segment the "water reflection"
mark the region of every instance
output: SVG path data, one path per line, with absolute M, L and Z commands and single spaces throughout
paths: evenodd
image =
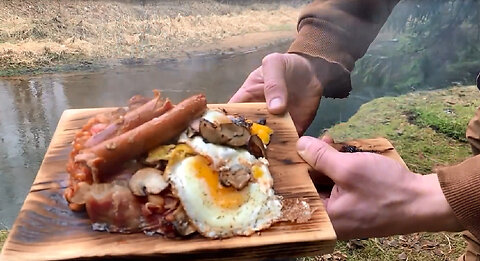
M 12 219 L 16 214 L 29 188 L 35 173 L 39 166 L 59 118 L 64 109 L 68 108 L 61 84 L 54 84 L 47 79 L 30 80 L 25 79 L 10 81 L 0 81 L 0 110 L 1 114 L 0 123 L 0 196 L 0 227 L 11 225 Z

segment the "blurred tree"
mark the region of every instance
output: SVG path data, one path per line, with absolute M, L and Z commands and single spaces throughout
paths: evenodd
M 381 34 L 393 35 L 393 39 L 389 40 L 377 41 L 362 59 L 357 62 L 352 78 L 355 86 L 362 87 L 376 87 L 379 91 L 376 96 L 405 93 L 413 89 L 429 89 L 440 88 L 457 83 L 468 84 L 473 84 L 477 73 L 480 69 L 480 50 L 479 46 L 480 34 L 480 0 L 433 0 L 429 1 L 415 0 L 405 0 L 398 5 L 382 30 Z

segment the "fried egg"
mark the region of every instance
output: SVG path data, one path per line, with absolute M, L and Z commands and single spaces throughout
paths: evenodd
M 223 238 L 238 235 L 246 236 L 271 226 L 271 224 L 280 219 L 282 206 L 280 198 L 274 194 L 273 185 L 273 180 L 268 168 L 268 161 L 263 158 L 257 158 L 244 149 L 236 148 L 205 142 L 201 136 L 188 137 L 184 132 L 177 141 L 187 145 L 197 154 L 170 162 L 165 172 L 176 195 L 180 200 L 191 222 L 196 228 L 198 232 L 204 236 L 212 238 Z M 240 190 L 222 185 L 219 176 L 219 171 L 235 171 L 242 168 L 248 169 L 251 176 L 250 180 L 246 186 Z M 222 112 L 214 111 L 208 111 L 203 118 L 212 122 L 228 120 Z

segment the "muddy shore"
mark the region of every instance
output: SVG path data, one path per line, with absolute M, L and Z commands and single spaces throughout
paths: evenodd
M 67 71 L 123 64 L 152 64 L 166 59 L 191 57 L 195 55 L 240 52 L 246 51 L 281 41 L 291 41 L 295 34 L 296 23 L 300 9 L 308 1 L 263 1 L 259 3 L 252 1 L 216 1 L 212 0 L 198 1 L 73 1 L 62 2 L 50 0 L 30 1 L 0 1 L 0 76 L 33 73 Z

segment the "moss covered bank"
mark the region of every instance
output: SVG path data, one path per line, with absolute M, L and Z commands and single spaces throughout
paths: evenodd
M 346 122 L 333 127 L 328 131 L 335 139 L 342 140 L 353 138 L 364 138 L 380 136 L 386 137 L 391 140 L 404 160 L 412 171 L 425 174 L 432 172 L 435 167 L 459 162 L 470 155 L 470 147 L 466 141 L 465 134 L 467 124 L 474 114 L 476 109 L 480 104 L 480 93 L 475 86 L 465 86 L 433 91 L 416 92 L 396 97 L 385 97 L 376 99 L 361 106 L 357 113 Z

